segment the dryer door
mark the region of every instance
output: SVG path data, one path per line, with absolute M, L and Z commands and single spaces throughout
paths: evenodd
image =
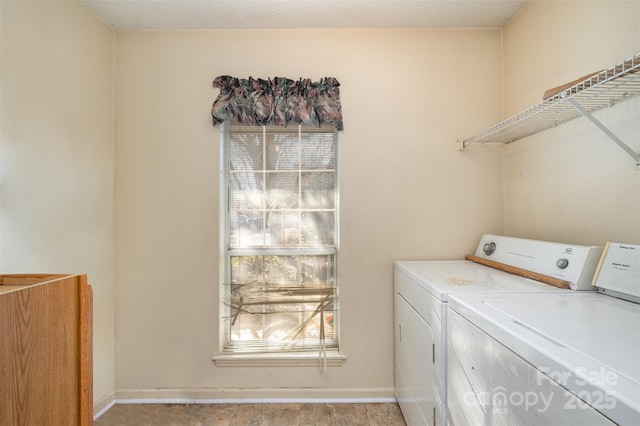
M 396 294 L 395 299 L 396 331 L 396 396 L 408 426 L 427 425 L 434 425 L 435 394 L 433 352 L 433 334 L 430 326 L 407 302 L 401 295 Z

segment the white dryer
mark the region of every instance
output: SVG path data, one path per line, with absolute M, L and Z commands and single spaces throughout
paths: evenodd
M 588 247 L 530 240 L 487 234 L 482 237 L 475 252 L 476 257 L 561 279 L 570 284 L 571 289 L 563 289 L 467 260 L 421 261 L 396 261 L 394 265 L 395 349 L 395 394 L 408 425 L 443 425 L 447 423 L 447 305 L 451 296 L 457 294 L 488 293 L 516 293 L 520 294 L 539 293 L 554 295 L 573 292 L 579 289 L 591 289 L 590 281 L 602 251 L 601 247 Z

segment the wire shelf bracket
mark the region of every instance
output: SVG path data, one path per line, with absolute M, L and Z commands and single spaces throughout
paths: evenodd
M 589 112 L 582 107 L 578 102 L 573 99 L 568 99 L 567 101 L 586 118 L 590 121 L 596 126 L 634 159 L 636 168 L 638 170 L 640 170 L 640 154 L 637 153 L 631 148 L 608 128 L 598 120 Z
M 467 139 L 457 141 L 458 149 L 463 150 L 472 144 L 492 142 L 506 144 L 557 126 L 581 116 L 589 120 L 633 158 L 636 170 L 640 170 L 640 154 L 637 153 L 601 122 L 591 114 L 600 109 L 611 106 L 620 100 L 629 98 L 640 94 L 640 53 L 620 63 L 602 71 L 547 99 Z

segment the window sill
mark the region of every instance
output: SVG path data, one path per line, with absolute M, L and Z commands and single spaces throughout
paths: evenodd
M 215 355 L 211 357 L 216 366 L 223 367 L 315 367 L 322 366 L 324 359 L 321 360 L 317 353 L 289 353 L 287 354 L 243 354 Z M 341 367 L 347 356 L 336 351 L 327 351 L 326 356 L 326 363 L 327 367 Z

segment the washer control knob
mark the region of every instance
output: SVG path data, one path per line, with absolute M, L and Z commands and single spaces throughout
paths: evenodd
M 561 269 L 565 269 L 569 265 L 569 261 L 565 258 L 561 258 L 556 261 L 556 266 Z
M 495 242 L 488 242 L 484 244 L 482 249 L 485 254 L 485 255 L 490 256 L 494 253 L 496 249 L 496 245 Z

